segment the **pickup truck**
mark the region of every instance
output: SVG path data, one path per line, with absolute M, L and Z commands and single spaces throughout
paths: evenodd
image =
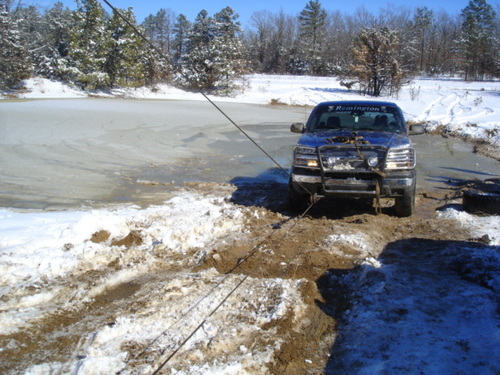
M 380 198 L 395 198 L 395 214 L 402 217 L 413 215 L 415 208 L 416 174 L 416 156 L 409 134 L 423 134 L 425 129 L 419 124 L 408 129 L 401 110 L 395 103 L 378 101 L 332 101 L 318 104 L 312 111 L 306 124 L 300 123 L 293 123 L 290 131 L 302 134 L 294 149 L 293 162 L 289 182 L 289 202 L 293 211 L 300 212 L 323 197 L 354 198 L 373 198 L 375 206 L 380 212 Z

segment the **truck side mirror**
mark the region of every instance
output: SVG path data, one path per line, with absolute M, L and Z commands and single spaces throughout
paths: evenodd
M 409 134 L 412 135 L 420 135 L 425 133 L 425 129 L 423 125 L 417 124 L 413 124 L 415 125 L 411 125 L 409 129 Z
M 303 133 L 304 131 L 304 123 L 293 123 L 291 126 L 291 132 L 298 133 Z

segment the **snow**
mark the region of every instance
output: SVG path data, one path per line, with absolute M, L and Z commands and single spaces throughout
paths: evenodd
M 162 205 L 143 208 L 134 206 L 53 212 L 0 209 L 0 293 L 3 302 L 0 312 L 0 334 L 8 335 L 35 324 L 37 319 L 74 299 L 85 302 L 116 286 L 136 279 L 161 267 L 157 253 L 182 266 L 193 265 L 206 254 L 206 250 L 230 233 L 244 232 L 246 208 L 229 203 L 224 196 L 202 196 L 187 190 Z M 354 297 L 339 339 L 349 350 L 345 352 L 340 364 L 332 360 L 329 367 L 341 366 L 346 373 L 369 374 L 401 373 L 410 374 L 471 373 L 493 373 L 498 370 L 498 322 L 495 318 L 495 303 L 491 290 L 498 293 L 500 284 L 498 247 L 500 243 L 500 216 L 480 217 L 468 214 L 459 208 L 450 208 L 437 214 L 438 219 L 455 221 L 480 237 L 489 234 L 490 250 L 445 247 L 452 263 L 461 267 L 469 278 L 486 283 L 490 289 L 457 278 L 444 290 L 438 281 L 443 268 L 433 264 L 434 256 L 406 259 L 398 267 L 387 258 L 369 258 L 370 241 L 359 234 L 333 235 L 326 240 L 331 246 L 344 241 L 368 256 L 359 269 L 336 282 L 347 285 Z M 239 275 L 221 275 L 212 268 L 195 274 L 180 271 L 165 276 L 163 286 L 138 315 L 119 316 L 112 325 L 96 327 L 95 332 L 80 343 L 75 361 L 46 363 L 30 366 L 26 374 L 68 373 L 89 374 L 110 374 L 126 368 L 129 358 L 123 348 L 127 342 L 146 344 L 156 339 L 157 348 L 174 349 L 184 338 L 183 333 L 193 331 L 208 312 L 215 311 L 186 345 L 191 349 L 190 356 L 170 370 L 172 374 L 265 374 L 274 349 L 280 345 L 279 339 L 265 350 L 254 351 L 244 345 L 244 338 L 256 334 L 272 336 L 276 332 L 262 330 L 263 326 L 292 312 L 299 321 L 305 305 L 298 291 L 304 280 L 256 279 Z M 403 109 L 408 120 L 426 123 L 429 128 L 441 126 L 455 133 L 485 140 L 495 145 L 500 144 L 500 102 L 498 98 L 500 82 L 466 83 L 458 80 L 416 79 L 411 86 L 404 88 L 397 98 L 380 98 L 397 102 Z M 275 103 L 310 106 L 326 100 L 367 99 L 343 88 L 334 78 L 251 75 L 246 78 L 244 92 L 232 98 L 216 98 L 220 101 L 264 104 Z M 20 94 L 21 99 L 57 98 L 82 98 L 88 94 L 57 82 L 37 78 L 26 81 L 27 92 Z M 145 88 L 115 91 L 109 94 L 136 98 L 206 100 L 200 95 L 161 85 L 153 91 Z M 108 270 L 104 283 L 91 287 L 87 292 L 73 288 L 69 299 L 59 281 L 67 275 L 75 276 Z M 143 242 L 124 254 L 123 247 L 90 241 L 92 234 L 106 230 L 112 238 L 122 238 L 138 230 Z M 436 283 L 433 287 L 422 278 L 407 281 L 404 269 L 419 266 L 431 271 Z M 203 344 L 212 337 L 211 350 L 214 358 L 224 352 L 224 360 L 203 363 Z M 431 286 L 432 294 L 441 296 L 440 308 L 447 309 L 446 319 L 436 308 L 436 300 L 426 300 Z M 116 272 L 109 271 L 109 263 L 117 261 L 128 266 Z M 467 361 L 453 359 L 456 346 L 461 346 Z M 224 341 L 218 338 L 232 336 L 230 356 Z M 144 374 L 154 370 L 146 364 L 137 364 Z M 471 264 L 487 270 L 486 274 L 477 275 Z M 230 292 L 240 282 L 245 284 L 244 291 Z M 404 259 L 404 248 L 397 248 L 393 253 Z M 435 345 L 431 341 L 438 336 L 447 337 Z M 213 310 L 228 296 L 223 309 Z M 380 279 L 375 283 L 365 283 L 375 275 Z M 393 311 L 392 317 L 382 316 L 382 311 Z M 191 317 L 180 323 L 178 317 L 187 315 Z M 398 331 L 406 334 L 398 337 L 390 333 Z M 158 335 L 169 327 L 169 335 Z M 390 285 L 403 286 L 397 290 Z

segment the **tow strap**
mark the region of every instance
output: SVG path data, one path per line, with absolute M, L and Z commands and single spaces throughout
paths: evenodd
M 381 186 L 381 179 L 386 177 L 386 174 L 380 170 L 370 165 L 366 157 L 362 152 L 359 145 L 368 145 L 371 143 L 355 132 L 353 132 L 350 137 L 342 136 L 337 136 L 325 139 L 325 143 L 330 144 L 338 143 L 345 144 L 350 144 L 354 145 L 356 149 L 359 156 L 365 164 L 371 171 L 377 175 L 377 178 L 375 178 L 375 198 L 374 207 L 377 214 L 380 214 L 382 211 L 380 200 Z

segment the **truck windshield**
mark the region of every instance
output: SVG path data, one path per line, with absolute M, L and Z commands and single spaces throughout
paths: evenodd
M 405 132 L 403 122 L 397 109 L 389 106 L 355 105 L 320 105 L 315 108 L 310 117 L 307 123 L 307 132 L 337 131 L 363 131 L 361 130 L 382 132 L 401 133 Z

